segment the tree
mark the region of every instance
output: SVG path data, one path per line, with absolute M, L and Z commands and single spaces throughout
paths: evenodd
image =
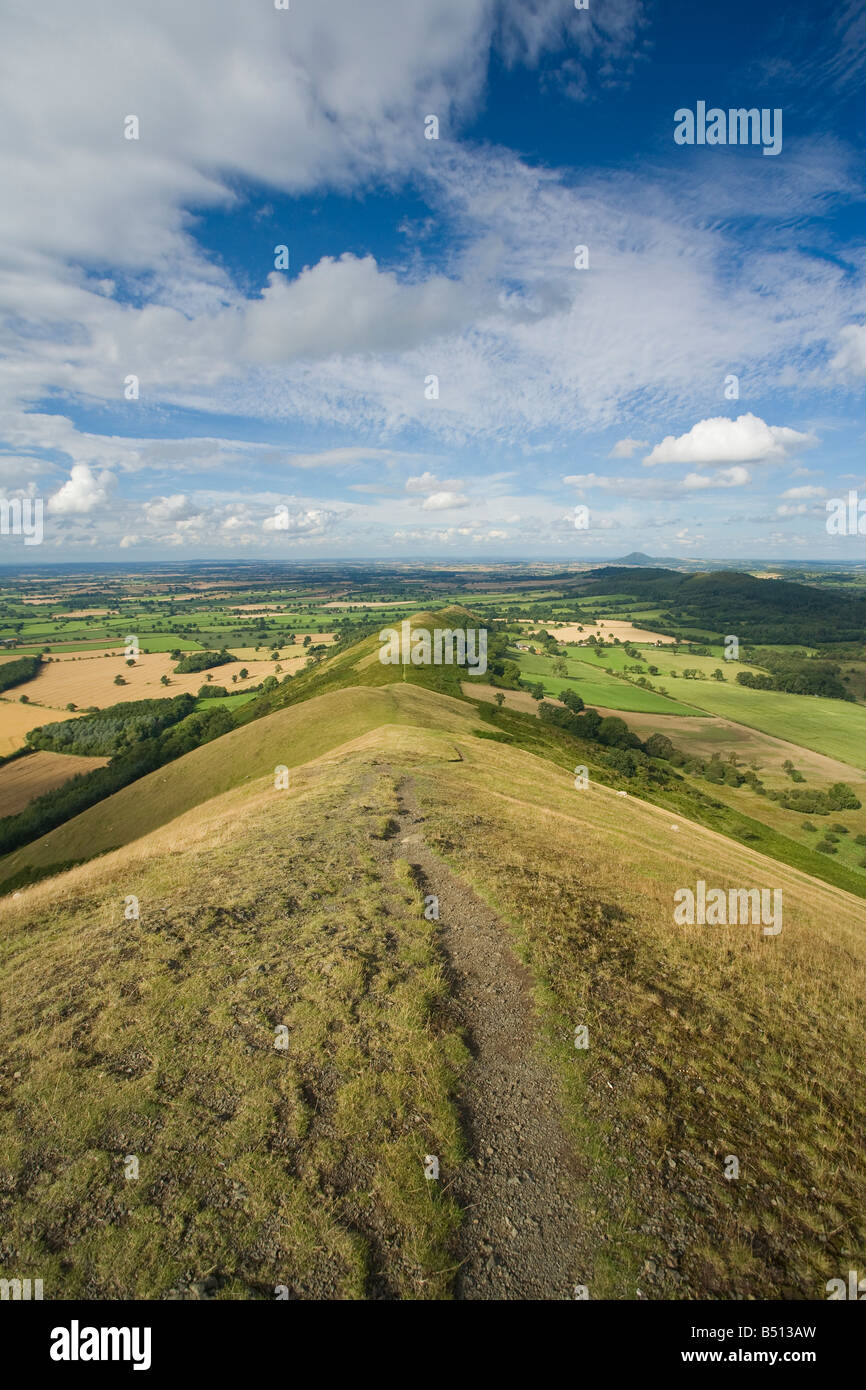
M 127 684 L 124 678 L 120 673 L 114 677 L 114 684 L 121 686 Z
M 243 680 L 247 679 L 249 674 L 247 668 L 243 667 L 239 673 L 239 679 Z
M 126 664 L 127 667 L 134 667 L 136 663 L 134 659 L 130 658 L 131 659 L 127 659 Z
M 167 687 L 170 683 L 169 678 L 165 673 L 160 678 L 160 682 L 163 686 Z
M 501 691 L 497 691 L 494 697 L 497 706 L 501 708 L 504 702 L 505 696 Z
M 723 673 L 720 668 L 716 668 L 712 673 L 712 678 L 719 682 L 724 682 L 725 678 Z

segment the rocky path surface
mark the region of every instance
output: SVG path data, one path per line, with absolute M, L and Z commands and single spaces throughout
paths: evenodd
M 425 842 L 423 817 L 417 812 L 409 778 L 397 782 L 399 831 L 390 842 L 393 852 L 409 860 L 423 893 L 438 897 L 440 941 L 447 958 L 454 1018 L 462 1028 L 473 1059 L 465 1076 L 458 1104 L 470 1154 L 450 1188 L 465 1212 L 460 1236 L 455 1296 L 459 1299 L 573 1299 L 575 1284 L 586 1282 L 585 1258 L 574 1201 L 574 1161 L 560 1124 L 561 1111 L 556 1080 L 536 1046 L 538 1029 L 529 975 L 511 951 L 506 927 L 482 901 L 437 859 Z

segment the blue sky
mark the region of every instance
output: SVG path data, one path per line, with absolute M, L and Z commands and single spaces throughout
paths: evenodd
M 0 561 L 367 557 L 595 559 L 639 549 L 661 556 L 863 559 L 863 537 L 827 535 L 826 500 L 865 488 L 866 318 L 862 86 L 866 62 L 866 6 L 738 2 L 721 7 L 622 0 L 457 0 L 292 0 L 287 12 L 267 0 L 5 2 L 0 141 L 0 486 L 5 496 L 45 499 L 44 543 L 24 550 L 22 536 L 0 536 Z M 675 112 L 699 108 L 781 111 L 781 149 L 768 157 L 760 144 L 677 144 Z M 276 247 L 288 247 L 288 268 L 275 268 Z

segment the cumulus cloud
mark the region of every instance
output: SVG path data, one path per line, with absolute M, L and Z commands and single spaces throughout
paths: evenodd
M 393 272 L 381 271 L 371 255 L 360 259 L 348 253 L 337 259 L 326 257 L 291 281 L 274 271 L 260 300 L 247 304 L 243 314 L 243 333 L 238 347 L 244 359 L 276 363 L 294 358 L 405 350 L 469 326 L 477 309 L 465 287 L 438 275 L 416 284 L 401 282 Z
M 195 514 L 195 509 L 185 494 L 177 494 L 166 497 L 159 497 L 145 503 L 144 510 L 148 521 L 158 524 L 165 522 L 172 522 L 186 519 Z
M 718 417 L 701 420 L 682 436 L 667 435 L 643 460 L 646 465 L 674 463 L 714 465 L 739 462 L 784 461 L 795 451 L 814 445 L 817 441 L 815 436 L 786 427 L 770 426 L 751 412 L 735 418 Z
M 452 491 L 431 492 L 422 505 L 422 510 L 426 511 L 455 509 L 464 507 L 469 505 L 469 497 Z
M 830 365 L 832 370 L 843 376 L 856 378 L 866 376 L 866 325 L 846 325 L 839 334 L 840 347 L 832 359 Z
M 826 496 L 827 490 L 823 487 L 810 485 L 789 488 L 781 496 L 786 499 L 798 499 L 817 498 Z
M 55 514 L 73 515 L 90 513 L 106 504 L 115 485 L 115 478 L 106 470 L 96 475 L 87 464 L 77 464 L 72 467 L 69 479 L 48 501 L 48 509 Z
M 266 517 L 262 523 L 262 530 L 288 534 L 291 539 L 320 537 L 331 531 L 339 518 L 339 514 L 332 510 L 324 508 L 298 508 L 279 503 L 273 514 Z

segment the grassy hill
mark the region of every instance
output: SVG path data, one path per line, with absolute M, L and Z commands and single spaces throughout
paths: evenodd
M 277 1287 L 297 1298 L 570 1297 L 579 1282 L 595 1297 L 823 1298 L 825 1281 L 863 1262 L 865 1193 L 859 1134 L 864 1056 L 862 1017 L 866 955 L 862 901 L 671 813 L 596 783 L 577 791 L 570 770 L 489 735 L 471 705 L 410 684 L 337 690 L 266 716 L 142 780 L 29 849 L 46 863 L 122 846 L 0 903 L 4 1003 L 0 1027 L 6 1096 L 0 1110 L 0 1272 L 43 1277 L 47 1296 L 272 1298 Z M 782 889 L 784 930 L 767 938 L 758 926 L 675 926 L 674 892 L 699 880 L 722 887 Z M 484 1028 L 498 1017 L 507 1044 L 489 1052 Z M 276 763 L 292 768 L 287 790 L 273 786 Z M 587 1025 L 589 1047 L 575 1048 L 575 1028 Z M 439 1178 L 424 1176 L 428 1156 L 438 1159 Z M 724 1176 L 730 1155 L 739 1161 L 739 1178 Z
M 407 683 L 405 688 L 344 687 L 262 717 L 140 779 L 4 859 L 0 868 L 0 885 L 30 869 L 42 872 L 55 866 L 68 866 L 128 843 L 223 792 L 267 775 L 273 779 L 275 766 L 294 767 L 386 723 L 407 723 L 423 726 L 430 712 L 427 690 Z M 447 711 L 437 706 L 437 720 L 462 728 L 473 726 L 472 706 L 454 701 Z M 380 667 L 389 673 L 393 681 L 393 668 Z

